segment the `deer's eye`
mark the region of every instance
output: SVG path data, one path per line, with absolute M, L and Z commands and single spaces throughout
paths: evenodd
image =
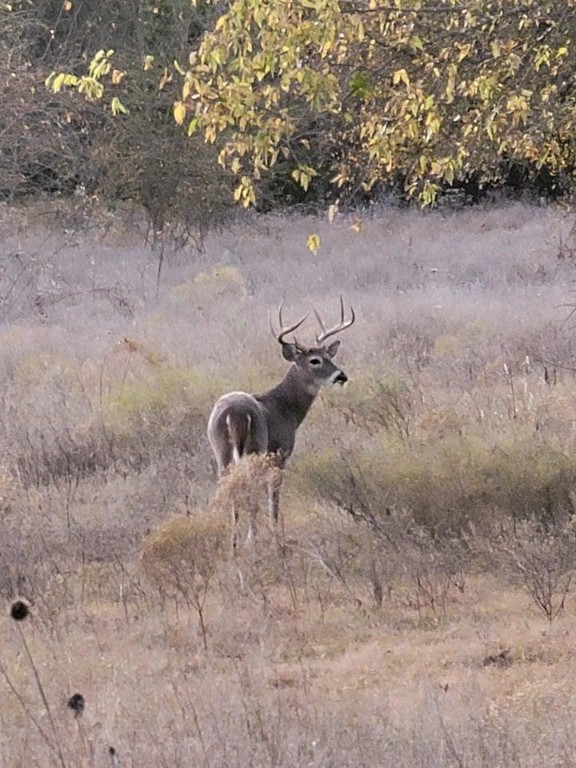
M 321 359 L 317 357 L 313 357 L 315 358 L 310 358 L 309 363 L 313 366 L 317 366 L 321 365 Z

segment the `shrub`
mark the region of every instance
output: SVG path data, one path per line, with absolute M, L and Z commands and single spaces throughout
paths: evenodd
M 166 595 L 179 596 L 197 612 L 204 648 L 208 645 L 204 610 L 210 585 L 224 550 L 224 525 L 216 518 L 198 515 L 189 517 L 173 517 L 161 525 L 144 539 L 141 550 L 140 562 L 145 573 L 160 592 Z
M 334 505 L 377 530 L 390 509 L 407 509 L 419 524 L 434 530 L 460 529 L 471 520 L 482 526 L 506 517 L 521 519 L 534 516 L 543 520 L 563 519 L 573 511 L 573 490 L 576 485 L 576 460 L 553 444 L 540 437 L 538 433 L 519 426 L 501 435 L 477 432 L 429 439 L 426 444 L 407 444 L 382 433 L 370 441 L 359 438 L 351 445 L 308 455 L 297 462 L 297 475 L 300 489 Z
M 266 496 L 269 485 L 280 486 L 282 481 L 282 473 L 269 455 L 259 454 L 253 454 L 237 464 L 230 467 L 220 481 L 214 501 L 214 508 L 220 511 L 224 510 L 228 513 L 234 511 L 235 526 L 247 519 L 249 526 L 249 536 L 256 537 L 257 517 L 260 510 L 261 502 Z M 236 548 L 238 533 L 235 529 L 233 535 L 233 546 Z
M 165 593 L 180 594 L 188 599 L 198 589 L 199 583 L 202 588 L 212 577 L 218 562 L 223 557 L 226 526 L 218 517 L 197 513 L 190 516 L 172 516 L 149 534 L 142 543 L 140 559 L 143 570 L 159 589 Z
M 494 561 L 515 579 L 519 577 L 534 604 L 546 617 L 550 624 L 563 611 L 576 567 L 576 531 L 572 522 L 547 524 L 535 518 L 520 521 L 513 525 L 502 525 L 497 541 L 489 549 Z
M 345 398 L 340 397 L 334 398 L 329 396 L 325 398 L 329 408 L 337 412 L 347 425 L 352 425 L 370 434 L 383 430 L 388 431 L 403 439 L 409 439 L 411 424 L 414 414 L 412 389 L 407 380 L 394 374 L 386 374 L 373 369 L 362 376 L 356 378 L 353 390 L 348 391 Z

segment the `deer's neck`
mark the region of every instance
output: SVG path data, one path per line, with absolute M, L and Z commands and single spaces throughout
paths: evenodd
M 291 366 L 282 381 L 270 390 L 257 397 L 261 402 L 268 404 L 273 403 L 279 414 L 287 419 L 292 420 L 298 425 L 304 420 L 319 391 L 319 386 L 303 381 L 296 366 Z

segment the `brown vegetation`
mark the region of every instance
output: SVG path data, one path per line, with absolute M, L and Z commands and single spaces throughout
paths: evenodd
M 146 226 L 104 213 L 88 222 L 77 220 L 63 204 L 0 209 L 0 378 L 3 392 L 0 431 L 0 587 L 6 607 L 0 625 L 0 690 L 2 697 L 1 765 L 287 766 L 515 766 L 570 765 L 575 746 L 571 725 L 576 689 L 573 682 L 575 457 L 574 334 L 570 312 L 574 259 L 571 216 L 556 210 L 514 206 L 426 216 L 383 209 L 357 225 L 343 216 L 331 225 L 309 218 L 248 218 L 226 233 L 209 236 L 203 254 L 184 248 L 167 250 L 159 280 L 157 253 L 144 245 Z M 242 467 L 218 492 L 205 433 L 206 420 L 216 396 L 235 387 L 255 391 L 279 379 L 285 365 L 269 332 L 267 314 L 283 295 L 296 317 L 312 304 L 328 315 L 341 291 L 356 310 L 359 319 L 342 343 L 342 362 L 351 380 L 344 391 L 323 393 L 300 432 L 284 485 L 282 535 L 278 541 L 261 515 L 258 539 L 230 558 L 228 513 L 230 493 L 245 499 L 266 480 L 266 466 Z M 316 230 L 322 238 L 318 256 L 309 254 L 305 238 Z
M 89 3 L 55 3 L 51 0 L 18 0 L 11 4 L 0 4 L 1 39 L 0 44 L 0 200 L 16 201 L 49 195 L 67 198 L 67 210 L 84 219 L 95 201 L 113 208 L 131 203 L 145 213 L 148 242 L 157 244 L 172 239 L 201 241 L 206 232 L 231 217 L 230 181 L 215 162 L 216 150 L 185 136 L 172 120 L 172 105 L 178 91 L 172 77 L 163 76 L 165 66 L 188 56 L 190 47 L 213 15 L 218 13 L 218 4 L 199 10 L 192 3 L 175 0 L 161 4 L 140 0 L 128 5 L 122 0 L 93 0 Z M 116 118 L 98 104 L 86 101 L 82 96 L 50 92 L 44 84 L 52 72 L 67 69 L 79 72 L 99 50 L 117 49 L 120 53 L 117 63 L 126 76 L 121 90 L 126 113 Z

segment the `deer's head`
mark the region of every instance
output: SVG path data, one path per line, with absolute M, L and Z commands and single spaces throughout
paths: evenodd
M 350 318 L 345 321 L 344 302 L 340 296 L 341 315 L 340 322 L 328 331 L 318 313 L 314 308 L 315 314 L 321 328 L 321 332 L 316 338 L 316 346 L 304 347 L 295 338 L 292 342 L 284 340 L 287 335 L 294 332 L 302 325 L 309 315 L 309 312 L 297 322 L 289 326 L 284 326 L 282 319 L 282 304 L 279 309 L 279 315 L 280 331 L 276 337 L 282 348 L 283 357 L 297 368 L 300 376 L 310 393 L 316 393 L 321 386 L 330 385 L 344 385 L 348 380 L 347 375 L 334 364 L 333 360 L 340 345 L 339 339 L 327 345 L 323 343 L 329 338 L 351 326 L 355 320 L 354 310 L 350 307 Z

